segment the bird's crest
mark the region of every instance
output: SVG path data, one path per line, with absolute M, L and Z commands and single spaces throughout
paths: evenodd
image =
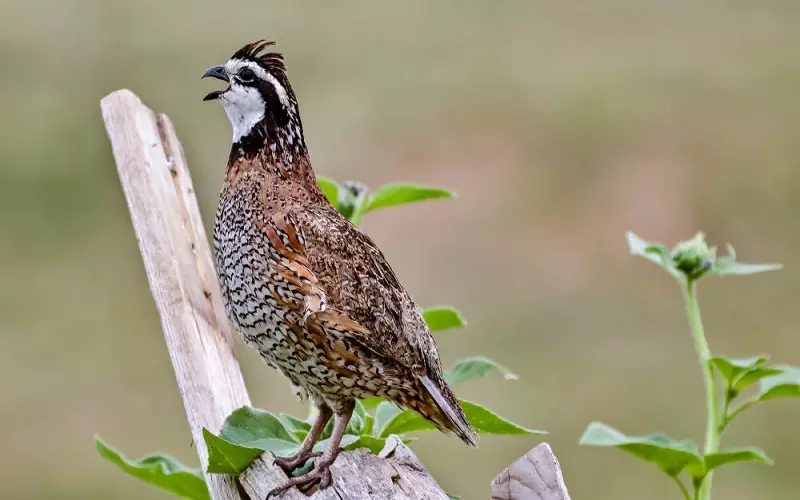
M 272 47 L 276 45 L 275 41 L 258 40 L 242 47 L 234 53 L 231 59 L 249 60 L 256 63 L 277 77 L 282 77 L 285 81 L 286 77 L 286 68 L 283 55 L 277 52 L 264 52 L 268 47 Z

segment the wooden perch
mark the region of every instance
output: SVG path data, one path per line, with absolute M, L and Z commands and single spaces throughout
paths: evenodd
M 548 443 L 542 443 L 527 453 L 495 478 L 492 482 L 492 500 L 570 500 L 561 472 L 560 465 Z
M 217 433 L 229 414 L 250 401 L 234 351 L 233 333 L 225 313 L 208 243 L 184 154 L 171 123 L 165 115 L 156 116 L 129 90 L 118 90 L 101 100 L 101 109 L 152 293 L 160 315 L 163 330 L 195 445 L 203 471 L 208 467 L 208 452 L 202 434 L 203 427 Z M 342 453 L 332 468 L 334 485 L 314 495 L 318 500 L 417 499 L 444 500 L 448 498 L 409 448 L 397 439 L 391 437 L 379 457 L 364 450 Z M 283 471 L 273 465 L 271 456 L 266 454 L 238 479 L 224 475 L 205 473 L 212 500 L 262 500 L 271 489 L 287 479 Z M 501 500 L 568 499 L 565 488 L 563 497 L 496 496 Z M 301 500 L 307 498 L 295 489 L 281 495 L 280 500 Z M 518 462 L 505 472 L 513 476 L 527 467 Z M 542 477 L 546 484 L 553 484 L 551 479 Z

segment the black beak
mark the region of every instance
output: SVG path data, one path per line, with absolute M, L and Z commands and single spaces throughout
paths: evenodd
M 229 83 L 229 78 L 223 66 L 215 66 L 206 70 L 201 77 L 202 78 L 211 77 L 219 79 Z M 226 91 L 224 90 L 218 90 L 208 93 L 203 99 L 203 101 L 215 100 L 222 94 Z

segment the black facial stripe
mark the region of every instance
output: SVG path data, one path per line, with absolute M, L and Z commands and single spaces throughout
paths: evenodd
M 276 127 L 283 127 L 287 125 L 290 119 L 289 112 L 281 101 L 273 84 L 267 81 L 261 81 L 257 80 L 258 84 L 258 89 L 265 103 L 265 120 L 271 121 Z

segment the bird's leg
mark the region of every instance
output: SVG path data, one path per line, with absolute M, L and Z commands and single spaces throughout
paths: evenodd
M 334 425 L 328 447 L 322 455 L 316 462 L 313 470 L 304 475 L 292 478 L 282 485 L 270 491 L 266 498 L 268 500 L 295 486 L 307 495 L 330 486 L 332 482 L 330 468 L 340 452 L 340 444 L 353 412 L 354 404 L 350 404 L 347 410 L 341 412 L 337 412 L 334 418 Z
M 310 458 L 321 455 L 321 453 L 315 453 L 312 451 L 314 446 L 319 439 L 326 425 L 332 414 L 332 410 L 326 404 L 318 404 L 318 415 L 296 454 L 292 457 L 276 458 L 274 463 L 279 466 L 290 476 L 295 468 L 304 463 Z

